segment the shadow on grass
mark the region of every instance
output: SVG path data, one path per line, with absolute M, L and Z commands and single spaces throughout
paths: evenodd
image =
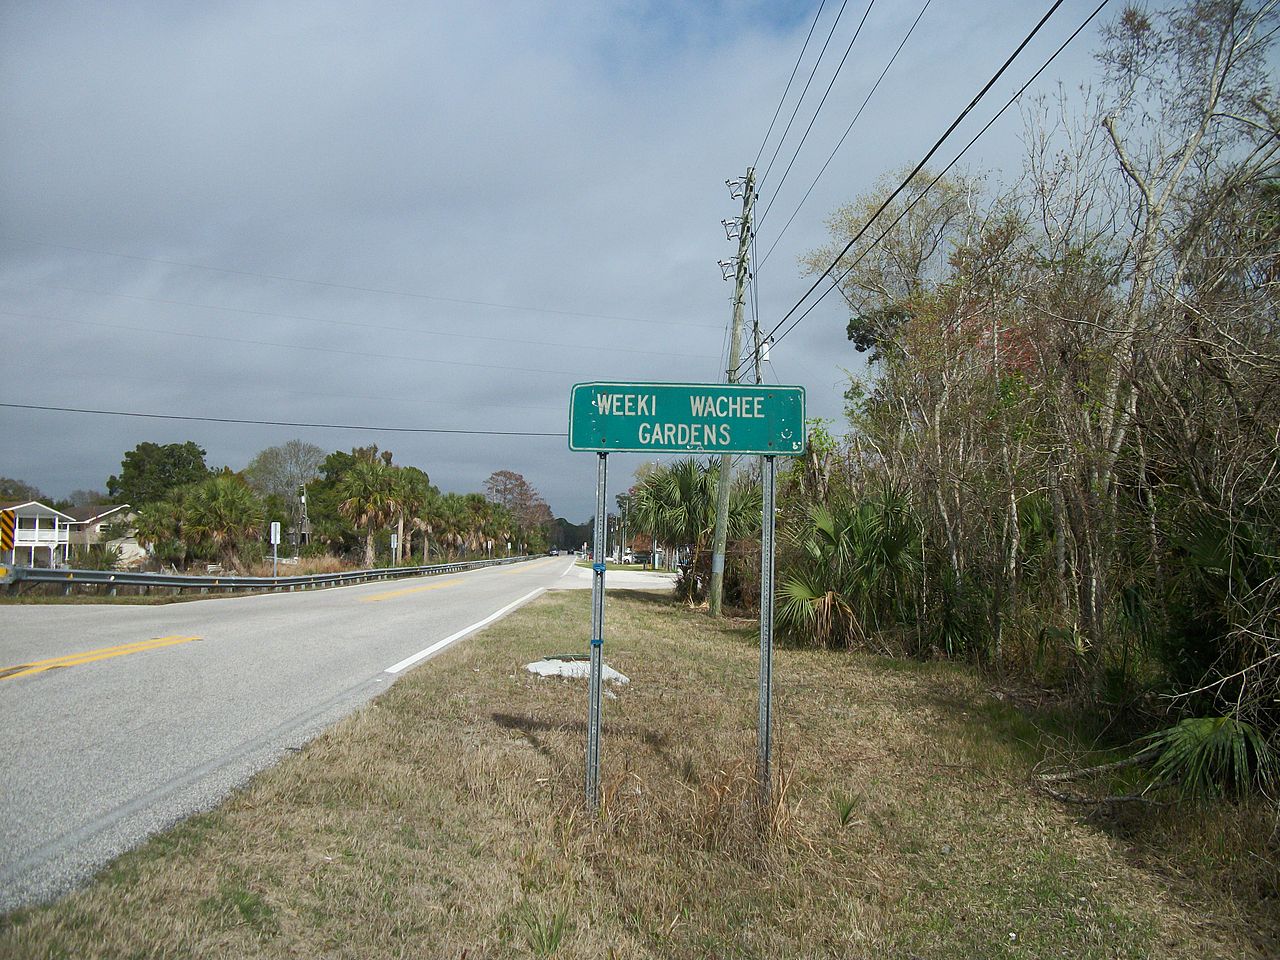
M 670 590 L 644 590 L 608 587 L 606 578 L 606 592 L 609 597 L 623 598 L 643 605 L 660 607 L 672 610 L 687 609 L 687 605 L 681 601 L 677 601 Z
M 495 712 L 490 717 L 500 727 L 521 733 L 532 746 L 545 756 L 552 757 L 553 752 L 540 735 L 546 733 L 573 734 L 585 740 L 587 729 L 586 720 L 570 721 L 559 721 Z M 652 750 L 661 757 L 666 758 L 669 741 L 667 734 L 637 727 L 632 724 L 614 724 L 604 720 L 601 727 L 602 737 L 631 739 Z

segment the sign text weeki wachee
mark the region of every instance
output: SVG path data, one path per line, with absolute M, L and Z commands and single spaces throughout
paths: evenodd
M 570 449 L 597 451 L 747 453 L 796 457 L 804 452 L 804 391 L 801 387 L 726 384 L 598 383 L 577 384 L 572 391 L 570 415 Z

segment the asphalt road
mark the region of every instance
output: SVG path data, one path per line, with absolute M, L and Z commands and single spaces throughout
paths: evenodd
M 403 671 L 426 662 L 433 648 L 493 614 L 526 601 L 544 588 L 583 586 L 590 572 L 573 569 L 573 558 L 558 557 L 446 576 L 379 582 L 312 592 L 208 600 L 159 606 L 103 605 L 0 605 L 0 904 L 2 911 L 54 898 L 82 883 L 116 855 L 194 812 L 210 809 L 237 786 L 389 686 Z M 581 638 L 585 646 L 589 625 L 582 624 Z

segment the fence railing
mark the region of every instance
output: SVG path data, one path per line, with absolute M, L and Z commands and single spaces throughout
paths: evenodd
M 222 575 L 190 576 L 181 574 L 61 569 L 16 566 L 0 567 L 0 581 L 10 594 L 17 594 L 24 584 L 60 584 L 64 595 L 84 586 L 106 586 L 107 594 L 115 596 L 119 587 L 139 587 L 144 593 L 153 588 L 176 590 L 223 591 L 293 591 L 352 584 L 370 581 L 454 573 L 534 559 L 528 555 L 508 558 L 405 567 L 382 568 L 307 575 L 260 577 Z
M 19 527 L 15 531 L 15 542 L 18 547 L 35 546 L 42 547 L 62 545 L 69 542 L 69 530 L 65 527 L 54 529 L 36 529 Z

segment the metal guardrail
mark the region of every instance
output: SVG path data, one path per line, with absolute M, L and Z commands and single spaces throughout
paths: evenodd
M 79 586 L 103 585 L 108 587 L 107 594 L 114 596 L 118 587 L 138 587 L 148 590 L 154 587 L 183 590 L 196 589 L 206 593 L 210 591 L 292 591 L 418 576 L 440 575 L 530 560 L 532 555 L 508 558 L 406 567 L 383 568 L 297 576 L 257 577 L 220 575 L 192 576 L 178 574 L 58 569 L 14 566 L 0 567 L 0 584 L 6 585 L 9 594 L 16 594 L 24 583 L 48 583 L 62 585 L 64 596 Z

